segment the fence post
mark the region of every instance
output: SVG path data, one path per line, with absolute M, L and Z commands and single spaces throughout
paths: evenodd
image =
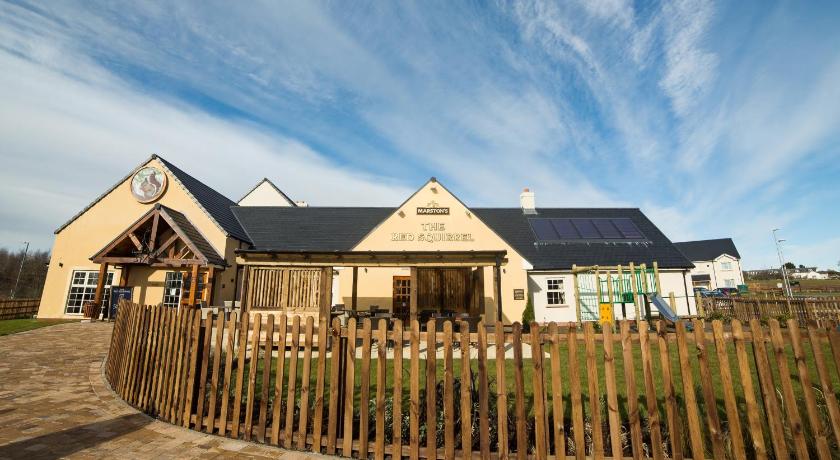
M 699 292 L 695 291 L 695 295 L 696 311 L 698 312 L 698 316 L 702 318 L 706 318 L 705 306 L 702 297 L 701 297 Z

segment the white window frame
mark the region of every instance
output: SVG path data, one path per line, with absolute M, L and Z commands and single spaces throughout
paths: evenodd
M 721 269 L 724 270 L 731 270 L 733 269 L 732 262 L 721 262 Z
M 184 291 L 183 286 L 184 276 L 183 272 L 177 271 L 166 272 L 165 276 L 163 294 L 161 304 L 166 307 L 179 308 Z M 177 286 L 171 286 L 170 283 L 177 283 Z M 177 293 L 173 293 L 173 291 L 177 291 Z
M 548 278 L 546 281 L 546 306 L 549 308 L 563 307 L 568 306 L 565 289 L 565 278 Z
M 179 308 L 185 296 L 189 296 L 191 281 L 191 274 L 180 271 L 168 271 L 165 276 L 163 296 L 161 302 L 163 306 L 175 308 Z M 203 274 L 199 274 L 197 285 L 197 292 L 196 299 L 201 299 L 204 291 L 205 283 Z M 170 286 L 169 282 L 177 283 L 177 286 Z M 173 290 L 177 291 L 177 295 L 172 293 Z M 176 280 L 170 278 L 179 278 Z
M 98 280 L 99 270 L 75 269 L 71 271 L 70 282 L 66 299 L 64 313 L 67 315 L 82 315 L 86 303 L 94 300 L 95 293 Z M 107 275 L 106 282 L 103 286 L 102 298 L 99 302 L 107 302 L 110 297 L 111 289 L 115 272 L 108 270 Z
M 724 280 L 724 287 L 730 288 L 734 288 L 737 287 L 735 279 L 728 278 Z

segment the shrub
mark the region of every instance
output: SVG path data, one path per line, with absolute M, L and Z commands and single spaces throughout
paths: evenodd
M 535 315 L 533 306 L 530 294 L 527 299 L 525 310 L 523 311 L 522 322 L 523 330 L 527 332 L 530 330 L 530 326 L 533 321 L 535 321 Z

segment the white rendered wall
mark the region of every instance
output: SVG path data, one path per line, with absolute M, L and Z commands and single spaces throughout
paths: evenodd
M 267 181 L 263 181 L 253 190 L 239 201 L 238 205 L 243 206 L 283 206 L 287 207 L 293 205 Z
M 707 274 L 710 278 L 710 289 L 715 289 L 723 287 L 727 287 L 726 281 L 729 280 L 734 283 L 731 287 L 736 287 L 741 284 L 744 284 L 744 280 L 739 259 L 724 254 L 713 261 L 693 261 L 695 268 L 690 271 L 690 275 L 696 275 Z M 731 264 L 731 268 L 725 269 L 725 263 Z M 689 286 L 691 289 L 691 282 Z

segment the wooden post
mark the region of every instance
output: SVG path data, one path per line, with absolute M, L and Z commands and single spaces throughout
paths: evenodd
M 354 313 L 357 311 L 357 293 L 358 267 L 354 266 L 352 272 L 352 287 L 351 308 Z
M 240 314 L 243 314 L 247 312 L 247 297 L 249 289 L 250 281 L 250 273 L 251 269 L 249 265 L 245 265 L 243 268 L 242 279 L 242 287 L 240 293 Z
M 126 287 L 129 285 L 128 284 L 130 265 L 123 265 L 121 269 L 120 275 L 119 286 L 122 287 Z
M 96 320 L 99 312 L 102 305 L 102 299 L 105 281 L 107 276 L 108 270 L 108 262 L 100 264 L 99 271 L 93 304 L 93 308 L 91 311 L 91 320 Z
M 615 314 L 613 310 L 615 305 L 614 298 L 614 290 L 612 280 L 612 276 L 610 272 L 607 273 L 608 300 L 610 307 L 611 316 L 610 321 L 610 326 L 611 328 L 615 320 Z
M 656 287 L 655 291 L 658 295 L 659 294 L 663 293 L 661 286 L 659 271 L 658 267 L 658 263 L 657 261 L 653 261 L 654 279 L 655 279 Z
M 600 311 L 600 306 L 602 299 L 602 290 L 600 280 L 600 270 L 596 268 L 595 273 L 596 295 L 596 306 Z
M 699 292 L 695 292 L 695 296 L 696 310 L 700 318 L 704 318 L 705 320 L 706 315 L 705 310 L 705 306 Z
M 321 270 L 320 297 L 320 302 L 319 307 L 321 320 L 326 319 L 328 320 L 330 316 L 330 311 L 332 304 L 332 267 L 323 267 Z
M 206 301 L 208 306 L 212 306 L 213 300 L 213 295 L 215 275 L 215 266 L 209 266 L 207 270 L 207 278 L 202 296 L 202 299 Z
M 497 321 L 503 321 L 502 299 L 501 274 L 500 261 L 497 260 L 496 264 L 494 267 L 494 274 L 495 292 L 497 311 Z
M 633 295 L 634 304 L 635 310 L 635 317 L 636 321 L 640 321 L 640 303 L 638 293 L 638 289 L 636 273 L 634 263 L 630 261 L 629 266 L 631 281 L 631 291 Z
M 190 307 L 194 307 L 196 303 L 196 294 L 198 283 L 199 268 L 198 264 L 193 264 L 191 271 L 190 288 L 188 304 Z
M 580 322 L 581 318 L 581 304 L 579 292 L 579 281 L 576 264 L 573 264 L 572 267 L 573 279 L 575 300 L 576 312 L 576 322 Z
M 418 278 L 417 267 L 410 267 L 410 313 L 409 317 L 411 321 L 417 320 L 418 300 Z
M 650 313 L 649 308 L 647 305 L 647 295 L 649 292 L 649 286 L 647 272 L 647 266 L 643 262 L 640 266 L 642 280 L 642 288 L 644 295 L 646 309 L 645 307 L 645 315 L 646 319 L 650 320 Z

